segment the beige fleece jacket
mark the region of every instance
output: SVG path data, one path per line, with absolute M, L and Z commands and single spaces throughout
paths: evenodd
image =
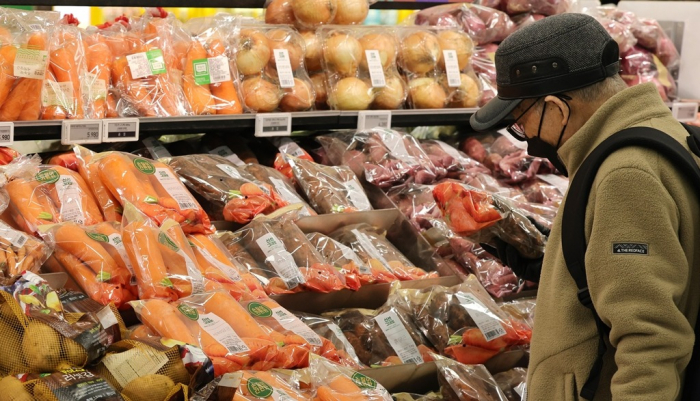
M 605 324 L 611 327 L 610 344 L 596 401 L 673 401 L 679 399 L 683 372 L 690 358 L 694 342 L 694 326 L 700 302 L 700 203 L 686 179 L 667 160 L 650 150 L 639 148 L 625 148 L 610 155 L 600 168 L 593 186 L 585 217 L 588 243 L 586 261 L 588 282 L 593 303 Z M 543 262 L 531 351 L 528 382 L 528 401 L 578 401 L 581 388 L 587 379 L 596 355 L 598 335 L 591 312 L 579 303 L 575 284 L 566 267 L 561 246 L 561 212 L 554 223 Z M 588 154 L 605 139 L 623 129 L 635 126 L 646 126 L 660 129 L 686 146 L 687 132 L 673 117 L 658 95 L 653 84 L 644 84 L 627 89 L 608 100 L 578 132 L 560 148 L 559 155 L 573 177 Z M 648 255 L 613 254 L 612 248 L 615 243 L 648 243 Z

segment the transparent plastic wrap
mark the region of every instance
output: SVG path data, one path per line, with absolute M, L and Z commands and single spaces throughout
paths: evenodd
M 90 298 L 103 305 L 113 303 L 116 307 L 121 309 L 125 307 L 127 302 L 138 298 L 138 292 L 134 270 L 123 243 L 121 235 L 121 226 L 117 223 L 102 223 L 91 226 L 81 226 L 74 223 L 63 223 L 42 228 L 44 238 L 54 247 L 53 255 L 62 269 L 67 273 Z
M 289 161 L 294 173 L 296 180 L 306 195 L 314 209 L 320 214 L 352 212 L 373 210 L 371 204 L 360 182 L 350 168 L 345 166 L 325 166 L 309 161 L 288 156 Z
M 289 179 L 294 180 L 294 173 L 288 159 L 287 154 L 297 158 L 306 160 L 313 161 L 313 157 L 305 150 L 298 145 L 295 141 L 290 138 L 283 137 L 281 138 L 274 138 L 270 141 L 277 147 L 279 151 L 276 155 L 273 163 L 273 167 Z
M 114 54 L 114 61 L 112 65 L 112 84 L 118 89 L 120 98 L 118 111 L 120 115 L 148 117 L 159 117 L 182 116 L 191 114 L 191 110 L 183 92 L 181 82 L 183 74 L 183 38 L 188 36 L 183 30 L 180 23 L 171 15 L 164 18 L 154 17 L 147 14 L 132 22 L 132 35 L 124 36 L 118 54 Z
M 304 205 L 300 211 L 301 216 L 307 215 L 310 216 L 317 214 L 303 199 L 297 192 L 293 185 L 285 175 L 274 169 L 258 164 L 251 163 L 244 166 L 244 170 L 260 181 L 268 184 L 272 186 L 280 197 L 288 204 L 299 204 Z
M 529 345 L 532 330 L 525 322 L 512 318 L 499 308 L 474 276 L 469 276 L 465 282 L 453 287 L 433 286 L 423 289 L 399 289 L 389 304 L 401 305 L 406 310 L 412 311 L 412 316 L 420 330 L 441 353 L 462 363 L 472 365 L 484 363 L 499 353 L 518 347 Z
M 324 316 L 333 319 L 353 347 L 361 362 L 366 365 L 372 367 L 397 365 L 411 363 L 420 364 L 434 360 L 430 353 L 434 352 L 430 344 L 413 321 L 411 312 L 397 305 L 386 305 L 378 310 L 356 309 L 347 309 L 335 312 L 324 313 Z
M 499 387 L 496 381 L 485 367 L 481 365 L 462 364 L 451 360 L 443 360 L 435 361 L 438 368 L 438 380 L 441 386 L 441 391 L 442 399 L 446 401 L 461 401 L 465 400 L 484 401 L 510 401 Z
M 408 87 L 408 103 L 411 108 L 417 109 L 456 108 L 471 108 L 477 106 L 481 95 L 481 87 L 472 68 L 472 57 L 474 45 L 470 37 L 459 29 L 446 27 L 436 28 L 417 27 L 398 27 L 399 51 L 399 63 Z
M 330 107 L 336 110 L 361 110 L 374 109 L 391 110 L 403 108 L 407 95 L 407 87 L 397 70 L 398 44 L 395 27 L 350 27 L 334 25 L 320 28 L 316 32 L 317 38 L 320 42 L 322 51 L 322 65 L 326 80 L 327 96 Z
M 507 313 L 515 319 L 521 320 L 527 323 L 530 327 L 534 327 L 534 322 L 536 307 L 536 298 L 523 298 L 500 304 L 501 309 Z
M 388 197 L 409 220 L 414 227 L 421 232 L 427 232 L 434 228 L 438 230 L 447 224 L 442 220 L 442 214 L 433 196 L 433 187 L 428 185 L 411 184 L 392 188 L 387 193 Z
M 494 375 L 494 379 L 506 397 L 506 401 L 522 401 L 526 393 L 525 389 L 527 384 L 527 369 L 517 367 L 508 371 L 499 373 Z
M 456 149 L 456 148 L 438 140 L 421 141 L 421 146 L 432 162 L 437 168 L 441 168 L 447 170 L 447 178 L 451 178 L 464 180 L 466 176 L 471 176 L 478 173 L 489 173 L 488 169 L 480 163 L 470 158 L 465 154 Z
M 321 359 L 314 359 L 307 370 L 296 372 L 297 375 L 308 378 L 316 393 L 316 397 L 321 400 L 346 400 L 369 401 L 389 401 L 393 400 L 390 393 L 383 386 L 373 379 L 349 368 L 330 363 Z
M 291 384 L 289 375 L 285 374 L 281 371 L 243 371 L 240 375 L 240 379 L 233 400 L 236 401 L 260 401 L 258 400 L 273 401 L 281 400 L 290 401 L 305 401 L 313 398 L 311 393 L 297 388 Z
M 16 121 L 39 120 L 41 113 L 43 84 L 49 70 L 49 44 L 53 30 L 59 19 L 59 13 L 55 12 L 18 10 L 20 9 L 1 8 L 0 13 L 0 121 Z
M 419 142 L 410 135 L 389 129 L 381 128 L 376 128 L 371 130 L 358 132 L 343 156 L 343 164 L 348 165 L 358 177 L 364 176 L 367 181 L 381 188 L 385 188 L 408 182 L 414 182 L 418 184 L 429 184 L 445 176 L 447 171 L 435 166 L 428 155 L 422 149 Z
M 473 68 L 482 86 L 482 96 L 479 103 L 480 107 L 484 106 L 490 100 L 497 96 L 497 91 L 496 70 L 494 58 L 498 45 L 491 43 L 476 47 L 472 61 Z
M 209 216 L 215 220 L 223 220 L 246 224 L 259 214 L 268 214 L 280 208 L 289 205 L 277 193 L 272 186 L 258 181 L 241 167 L 221 156 L 208 154 L 187 155 L 161 159 L 165 163 L 169 165 L 191 191 L 199 195 L 206 200 L 207 212 Z
M 661 97 L 665 101 L 669 101 L 676 98 L 677 94 L 677 89 L 676 84 L 671 74 L 655 54 L 648 50 L 639 46 L 634 46 L 626 52 L 621 54 L 621 76 L 626 83 L 630 86 L 650 82 L 654 83 Z
M 12 278 L 21 274 L 26 271 L 34 273 L 38 273 L 43 264 L 49 257 L 52 251 L 51 247 L 35 237 L 27 235 L 15 229 L 0 221 L 0 275 L 8 278 Z
M 81 82 L 86 93 L 87 97 L 86 109 L 91 117 L 99 119 L 116 116 L 109 113 L 108 97 L 109 91 L 112 85 L 111 78 L 111 70 L 114 57 L 112 50 L 105 40 L 105 37 L 99 34 L 98 29 L 94 27 L 90 27 L 81 33 L 83 39 L 86 67 L 86 71 L 85 80 Z
M 295 216 L 287 214 L 274 219 L 259 217 L 242 229 L 235 233 L 236 238 L 226 244 L 230 248 L 235 245 L 229 243 L 239 243 L 255 262 L 249 269 L 264 285 L 266 292 L 270 295 L 295 292 L 306 290 L 317 292 L 329 292 L 347 288 L 343 276 L 330 265 L 326 263 L 324 259 L 309 242 L 302 231 L 297 227 L 293 220 Z M 237 252 L 232 252 L 235 258 Z
M 430 25 L 435 26 L 458 27 L 462 29 L 479 45 L 495 42 L 500 42 L 517 29 L 515 24 L 506 13 L 483 5 L 462 3 L 456 4 L 442 5 L 425 9 L 415 14 L 413 22 L 417 25 Z
M 332 133 L 318 136 L 315 138 L 317 142 L 321 144 L 323 150 L 328 160 L 330 165 L 335 165 L 335 166 L 343 164 L 343 158 L 346 151 L 352 142 L 356 131 L 354 130 L 345 130 L 341 131 L 336 131 Z M 358 171 L 357 166 L 353 166 L 353 171 Z M 362 171 L 361 166 L 359 166 L 359 171 Z
M 383 233 L 368 224 L 363 223 L 343 227 L 332 233 L 330 237 L 353 250 L 365 264 L 369 265 L 373 275 L 381 282 L 386 282 L 393 276 L 400 280 L 412 280 L 437 277 L 437 272 L 427 272 L 413 264 L 386 239 Z
M 121 401 L 125 399 L 104 378 L 85 369 L 77 367 L 64 367 L 58 371 L 42 377 L 36 381 L 28 383 L 25 387 L 31 388 L 34 395 L 34 400 L 49 401 L 54 401 L 65 397 L 66 398 L 77 401 Z
M 495 224 L 503 218 L 493 203 L 494 202 L 492 196 L 485 192 L 469 189 L 456 182 L 444 182 L 435 186 L 433 190 L 433 195 L 436 202 L 442 213 L 444 219 L 450 227 L 455 233 L 467 236 L 472 235 Z
M 621 53 L 625 53 L 632 49 L 636 44 L 637 40 L 632 33 L 630 27 L 621 22 L 605 17 L 598 17 L 597 19 L 611 36 L 618 44 Z
M 571 5 L 572 1 L 568 0 L 504 0 L 505 9 L 508 14 L 513 15 L 528 13 L 538 14 L 546 16 L 561 14 L 567 12 Z
M 102 222 L 103 218 L 99 208 L 89 188 L 80 175 L 71 170 L 59 166 L 41 165 L 38 158 L 21 157 L 5 167 L 5 171 L 8 181 L 5 187 L 10 200 L 9 213 L 16 225 L 29 234 L 38 235 L 38 227 L 42 225 L 67 221 L 90 225 Z
M 277 344 L 268 338 L 265 332 L 254 320 L 249 318 L 242 306 L 225 292 L 202 293 L 173 303 L 156 299 L 132 302 L 135 311 L 144 325 L 156 334 L 199 347 L 209 358 L 214 366 L 215 376 L 248 368 L 259 370 L 267 370 L 273 368 L 279 351 Z
M 538 180 L 524 184 L 523 187 L 523 194 L 528 202 L 544 205 L 558 209 L 562 202 L 568 186 L 568 180 L 566 177 L 545 175 L 543 176 L 538 176 Z M 556 185 L 551 184 L 553 177 L 562 184 Z M 547 180 L 546 182 L 543 177 Z
M 315 91 L 304 65 L 305 45 L 304 40 L 298 32 L 291 27 L 259 24 L 251 25 L 241 24 L 235 35 L 234 55 L 237 77 L 242 98 L 246 111 L 263 113 L 276 111 L 289 112 L 305 111 L 313 109 L 316 99 Z
M 356 354 L 354 349 L 338 326 L 330 319 L 321 316 L 298 312 L 294 314 L 305 324 L 321 337 L 327 339 L 332 342 L 337 351 L 340 365 L 356 370 L 360 370 L 367 367 L 361 362 Z M 316 359 L 311 359 L 312 367 Z
M 182 83 L 185 96 L 192 110 L 195 115 L 232 114 L 241 114 L 243 110 L 235 84 L 234 76 L 231 72 L 230 60 L 233 54 L 233 50 L 230 46 L 230 32 L 235 30 L 235 22 L 224 18 L 211 17 L 190 19 L 184 28 L 193 35 L 187 50 L 184 63 L 184 73 L 182 79 Z
M 267 0 L 265 4 L 265 22 L 271 24 L 278 24 L 295 25 L 299 28 L 306 29 L 312 29 L 322 25 L 332 24 L 345 25 L 351 25 L 362 24 L 368 15 L 370 5 L 377 0 Z
M 94 152 L 77 144 L 74 148 L 74 152 L 76 156 L 78 171 L 80 175 L 91 190 L 106 221 L 115 222 L 121 222 L 123 210 L 119 200 L 112 195 L 112 194 L 102 182 L 99 177 L 98 164 L 90 162 L 94 156 Z
M 356 290 L 361 286 L 375 282 L 375 278 L 370 267 L 366 264 L 355 254 L 353 250 L 339 242 L 325 235 L 318 233 L 310 233 L 306 235 L 308 239 L 316 248 L 326 260 L 330 264 L 336 267 L 345 278 L 348 288 Z
M 172 219 L 180 223 L 185 233 L 200 233 L 209 234 L 213 232 L 209 217 L 199 204 L 192 196 L 169 166 L 163 163 L 120 152 L 108 152 L 94 155 L 85 168 L 97 172 L 97 177 L 111 194 L 113 198 L 118 199 L 122 205 L 128 202 L 159 224 L 168 219 Z

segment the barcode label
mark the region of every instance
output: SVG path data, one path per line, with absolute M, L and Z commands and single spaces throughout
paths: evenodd
M 183 249 L 179 249 L 178 253 L 185 261 L 185 265 L 192 284 L 192 294 L 199 294 L 205 292 L 204 281 L 203 276 L 201 272 L 195 264 L 195 263 Z
M 14 247 L 19 248 L 25 245 L 29 238 L 24 234 L 16 230 L 15 230 L 1 222 L 0 223 L 0 237 L 9 241 Z
M 303 157 L 306 153 L 297 143 L 288 138 L 283 138 L 280 142 L 279 149 L 282 154 L 290 155 L 296 157 Z
M 73 86 L 72 82 L 58 82 L 46 80 L 43 87 L 41 95 L 42 95 L 42 107 L 56 106 L 60 106 L 67 110 L 74 110 L 74 105 Z
M 384 333 L 392 348 L 403 363 L 410 363 L 421 364 L 424 362 L 419 350 L 405 327 L 397 315 L 394 311 L 389 311 L 379 315 L 374 318 L 380 328 Z
M 222 319 L 213 313 L 207 314 L 200 314 L 198 320 L 199 325 L 218 342 L 225 347 L 230 353 L 234 354 L 246 352 L 250 352 L 250 348 L 246 344 L 230 326 Z
M 14 67 L 14 76 L 35 79 L 44 79 L 48 61 L 48 52 L 46 51 L 19 48 L 17 49 L 13 67 Z
M 55 184 L 59 199 L 61 203 L 60 210 L 61 216 L 63 221 L 69 221 L 81 225 L 85 223 L 85 216 L 81 207 L 81 202 L 83 194 L 81 194 L 81 190 L 74 178 L 69 175 L 60 175 L 58 180 Z
M 460 303 L 477 325 L 487 341 L 491 341 L 507 334 L 498 317 L 493 314 L 485 305 L 470 293 L 459 293 L 455 295 Z
M 448 87 L 461 87 L 461 79 L 459 66 L 457 56 L 456 50 L 444 50 L 443 55 L 445 63 L 445 67 L 448 80 Z
M 306 282 L 291 253 L 288 252 L 284 246 L 282 241 L 273 234 L 267 233 L 255 241 L 266 257 L 265 262 L 269 263 L 284 281 L 289 290 Z
M 289 55 L 287 49 L 274 49 L 274 56 L 279 80 L 281 88 L 292 88 L 295 86 L 294 81 L 293 69 L 292 71 Z
M 156 178 L 170 196 L 177 201 L 179 207 L 183 210 L 194 209 L 198 209 L 197 203 L 187 190 L 181 183 L 178 178 L 173 175 L 168 168 L 156 168 L 155 175 Z
M 384 71 L 379 52 L 378 50 L 366 50 L 365 53 L 372 85 L 372 87 L 377 88 L 382 88 L 386 86 L 386 81 Z

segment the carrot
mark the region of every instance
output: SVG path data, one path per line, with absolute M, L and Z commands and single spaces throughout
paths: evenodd
M 361 393 L 358 388 L 357 393 L 347 394 L 335 391 L 328 387 L 324 386 L 320 386 L 317 390 L 317 397 L 322 401 L 342 401 L 369 400 L 369 398 Z
M 189 103 L 193 111 L 196 115 L 211 114 L 215 114 L 214 106 L 215 104 L 210 91 L 209 84 L 205 84 L 201 85 L 196 83 L 194 71 L 194 63 L 196 60 L 207 59 L 207 53 L 202 44 L 198 41 L 194 40 L 191 45 L 186 57 L 183 79 L 183 88 L 185 96 Z
M 69 118 L 76 119 L 81 119 L 85 117 L 84 112 L 84 106 L 82 96 L 82 86 L 79 73 L 77 47 L 75 42 L 75 38 L 69 38 L 58 48 L 53 50 L 50 55 L 50 68 L 59 83 L 68 83 L 72 84 L 73 101 L 69 108 Z
M 48 191 L 49 195 L 59 210 L 63 211 L 63 205 L 64 201 L 78 201 L 81 214 L 84 219 L 83 225 L 93 225 L 104 221 L 99 208 L 90 190 L 85 182 L 79 174 L 66 168 L 59 166 L 55 166 L 51 168 L 56 171 L 62 178 L 58 179 L 63 181 L 64 177 L 69 177 L 78 186 L 79 199 L 73 199 L 64 195 L 65 200 L 60 197 L 60 193 L 56 185 L 62 185 L 57 182 L 49 186 Z
M 247 290 L 247 288 L 241 279 L 241 275 L 238 269 L 230 260 L 223 249 L 218 246 L 210 237 L 202 234 L 193 234 L 188 236 L 188 240 L 194 245 L 194 251 L 198 264 L 202 269 L 204 274 L 208 279 L 226 283 L 236 284 L 240 286 L 243 290 Z
M 345 394 L 358 393 L 362 391 L 351 379 L 343 375 L 338 375 L 328 383 L 328 387 L 333 390 Z
M 241 370 L 243 367 L 228 359 L 219 357 L 209 357 L 213 365 L 215 377 L 218 377 L 224 374 L 228 373 L 232 373 Z
M 87 47 L 86 52 L 87 68 L 89 73 L 94 74 L 97 80 L 102 80 L 105 85 L 104 90 L 106 91 L 110 84 L 111 72 L 111 68 L 113 61 L 113 55 L 108 45 L 103 42 L 97 42 Z M 101 97 L 93 97 L 91 107 L 94 111 L 95 117 L 100 119 L 105 117 L 107 113 L 107 98 Z
M 157 246 L 157 238 L 153 228 L 152 228 L 142 221 L 128 223 L 123 229 L 123 239 L 127 253 L 131 262 L 134 267 L 140 294 L 142 299 L 155 298 L 160 298 L 173 300 L 177 299 L 177 295 L 173 289 L 173 283 L 167 278 L 167 271 L 161 255 Z
M 210 84 L 210 91 L 214 98 L 216 105 L 216 114 L 241 114 L 243 111 L 242 106 L 232 80 L 223 82 Z M 213 57 L 226 56 L 224 43 L 219 39 L 214 39 L 209 44 L 209 57 Z
M 260 327 L 253 317 L 246 312 L 244 308 L 229 295 L 221 292 L 218 292 L 211 295 L 204 303 L 203 308 L 206 313 L 212 313 L 218 316 L 229 324 L 240 337 L 253 338 L 257 338 L 271 341 L 271 337 Z
M 173 306 L 165 301 L 157 299 L 144 301 L 143 307 L 140 312 L 141 321 L 151 330 L 163 337 L 169 338 L 189 344 L 199 346 L 199 342 L 197 338 L 181 317 L 185 317 Z
M 121 234 L 110 222 L 104 222 L 96 225 L 93 228 L 97 233 L 102 234 L 110 238 L 110 246 L 104 246 L 105 249 L 118 265 L 120 270 L 128 271 L 130 276 L 133 269 L 127 255 L 125 259 L 119 251 L 119 246 L 124 246 L 119 244 L 111 245 L 111 242 L 121 241 Z
M 286 393 L 293 399 L 299 401 L 306 401 L 306 398 L 302 396 L 288 384 L 283 380 L 279 379 L 269 372 L 265 371 L 261 371 L 259 372 L 253 372 L 253 375 L 259 379 L 264 381 L 273 387 L 278 388 L 282 390 Z
M 32 80 L 26 98 L 22 111 L 16 120 L 23 121 L 32 121 L 39 120 L 41 111 L 41 99 L 40 95 L 43 82 L 39 80 Z
M 75 150 L 78 160 L 78 172 L 90 188 L 104 216 L 106 221 L 114 221 L 121 222 L 122 219 L 120 202 L 115 198 L 102 182 L 99 177 L 99 163 L 91 163 L 93 155 L 92 151 L 78 146 Z
M 22 112 L 24 106 L 27 102 L 27 97 L 35 93 L 34 88 L 36 82 L 41 82 L 41 81 L 28 78 L 20 78 L 17 84 L 7 97 L 6 100 L 0 108 L 0 121 L 17 121 Z
M 10 45 L 12 42 L 12 35 L 10 31 L 7 28 L 0 26 L 0 46 Z
M 123 199 L 138 206 L 143 203 L 152 203 L 157 202 L 157 195 L 148 181 L 141 177 L 137 177 L 137 173 L 127 157 L 115 152 L 107 155 L 99 160 L 98 174 L 100 181 L 104 184 L 114 197 Z
M 108 118 L 115 118 L 119 116 L 117 109 L 117 100 L 116 96 L 113 92 L 109 91 L 106 98 L 105 115 Z
M 131 72 L 126 57 L 117 57 L 112 64 L 112 79 L 113 85 L 120 85 L 123 93 L 127 95 L 130 101 L 138 109 L 140 116 L 153 117 L 157 115 L 156 111 L 153 105 L 153 98 L 150 92 L 153 87 L 149 87 L 148 82 L 141 79 L 132 79 Z
M 13 86 L 17 79 L 14 75 L 14 63 L 17 51 L 17 48 L 11 45 L 3 45 L 0 49 L 0 106 L 5 102 Z
M 15 179 L 7 183 L 5 187 L 9 195 L 11 202 L 18 211 L 30 234 L 35 233 L 38 226 L 46 224 L 59 222 L 59 212 L 53 205 L 50 199 L 47 195 L 40 187 L 40 183 L 34 180 Z M 22 227 L 22 222 L 15 220 Z

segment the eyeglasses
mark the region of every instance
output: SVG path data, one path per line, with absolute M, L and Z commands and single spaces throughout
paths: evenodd
M 521 124 L 517 123 L 527 112 L 539 102 L 540 98 L 538 98 L 529 106 L 515 119 L 514 123 L 510 124 L 506 129 L 507 131 L 517 139 L 521 141 L 525 141 L 527 139 L 524 128 Z

